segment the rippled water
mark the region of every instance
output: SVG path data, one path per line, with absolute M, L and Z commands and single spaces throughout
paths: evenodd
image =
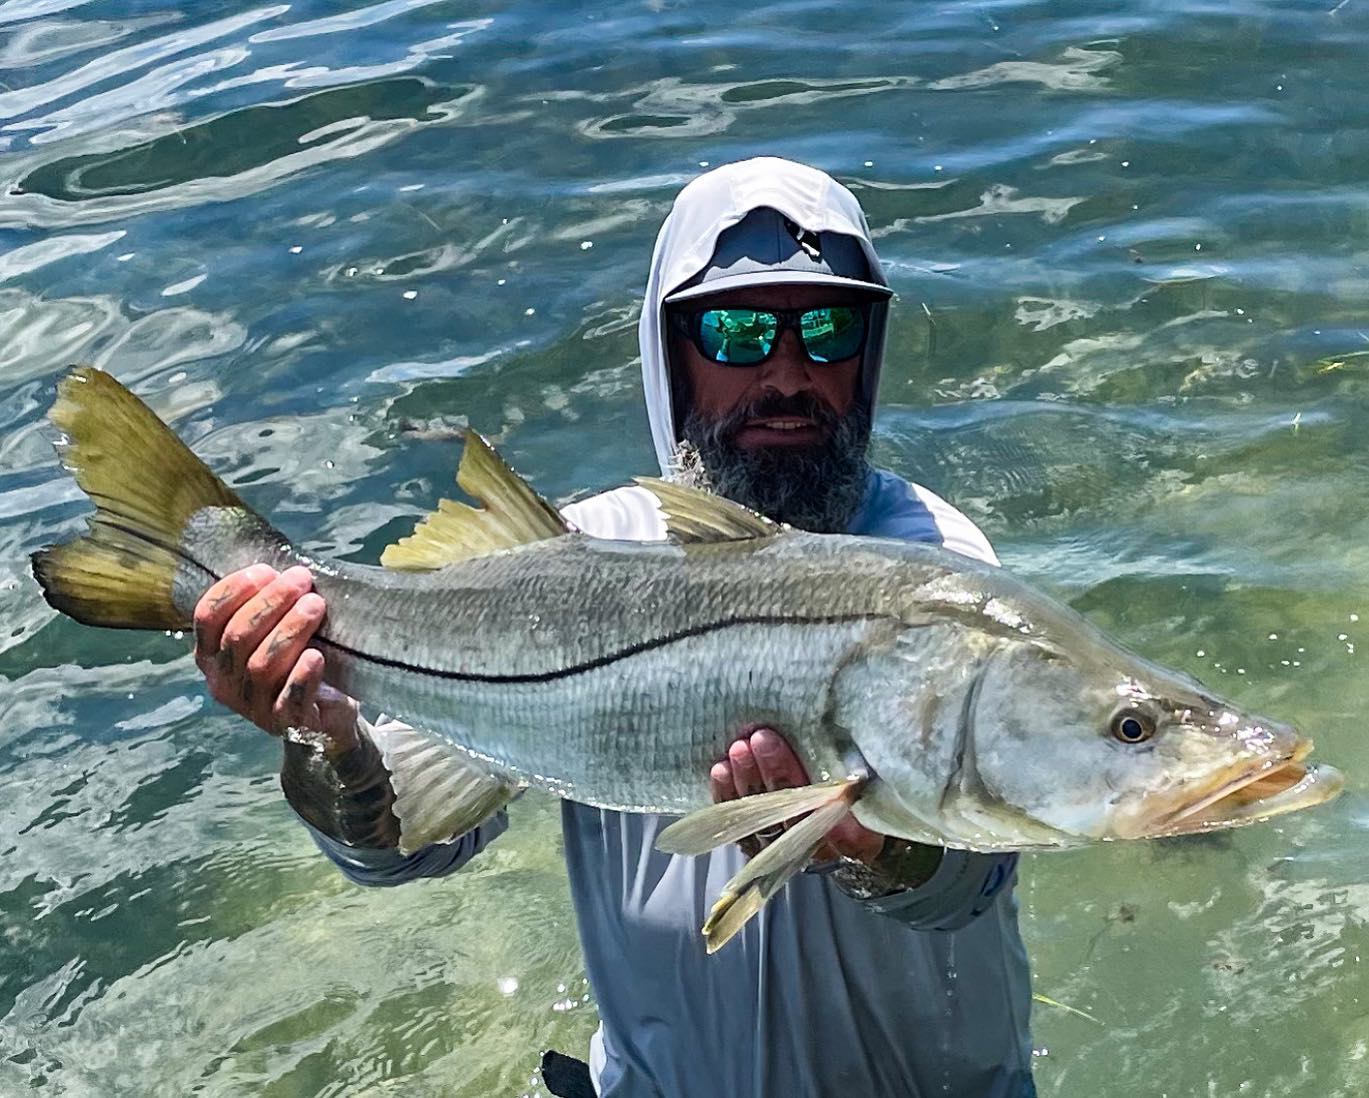
M 149 4 L 14 0 L 0 3 L 0 1075 L 0 1092 L 82 1095 L 518 1095 L 529 1091 L 542 1046 L 581 1050 L 594 1024 L 569 915 L 554 804 L 529 796 L 514 807 L 514 829 L 457 878 L 382 892 L 350 888 L 314 852 L 276 791 L 277 745 L 206 702 L 183 640 L 88 631 L 52 616 L 27 572 L 26 553 L 77 529 L 82 506 L 52 457 L 40 418 L 65 363 L 93 361 L 136 386 L 212 463 L 310 549 L 367 561 L 449 483 L 462 416 L 494 435 L 518 467 L 554 497 L 617 482 L 652 465 L 636 380 L 635 319 L 653 234 L 676 189 L 706 165 L 767 151 L 809 160 L 837 174 L 864 202 L 898 294 L 876 443 L 880 459 L 949 496 L 982 523 L 1011 567 L 1058 590 L 1134 646 L 1304 725 L 1353 781 L 1336 806 L 1209 842 L 1111 847 L 1027 859 L 1020 894 L 1038 991 L 1089 1016 L 1038 1005 L 1034 1027 L 1043 1095 L 1353 1096 L 1369 1090 L 1369 860 L 1363 627 L 1369 620 L 1369 100 L 1364 96 L 1369 2 L 870 3 L 562 5 L 543 3 Z

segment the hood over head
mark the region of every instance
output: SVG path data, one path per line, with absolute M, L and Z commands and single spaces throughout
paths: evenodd
M 662 471 L 669 469 L 677 444 L 664 319 L 666 302 L 740 286 L 789 282 L 843 285 L 868 291 L 875 297 L 862 372 L 862 389 L 872 412 L 882 358 L 889 289 L 861 207 L 851 192 L 822 171 L 783 158 L 763 157 L 725 165 L 696 178 L 680 192 L 656 240 L 639 327 L 644 389 L 655 451 Z M 777 211 L 781 218 L 752 217 L 744 233 L 732 234 L 720 249 L 719 236 L 761 209 Z M 852 264 L 863 256 L 865 269 L 852 278 Z M 787 234 L 776 231 L 786 221 L 792 226 Z

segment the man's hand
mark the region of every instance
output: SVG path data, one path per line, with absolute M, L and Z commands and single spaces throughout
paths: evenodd
M 329 756 L 348 750 L 356 743 L 358 703 L 323 684 L 324 656 L 308 644 L 327 613 L 324 599 L 312 590 L 312 576 L 305 567 L 293 567 L 279 573 L 269 566 L 259 564 L 226 576 L 207 591 L 196 606 L 194 617 L 195 657 L 214 698 L 272 735 L 281 735 L 289 728 L 307 729 L 322 734 Z
M 715 764 L 710 771 L 710 783 L 714 802 L 722 802 L 752 794 L 810 784 L 802 762 L 779 733 L 770 728 L 758 728 L 750 731 L 731 744 L 726 758 Z M 848 816 L 828 833 L 826 839 L 815 855 L 815 861 L 827 861 L 843 855 L 869 864 L 882 850 L 885 837 L 860 825 L 853 816 Z M 740 844 L 747 855 L 754 855 L 767 841 L 773 841 L 774 835 L 759 835 Z

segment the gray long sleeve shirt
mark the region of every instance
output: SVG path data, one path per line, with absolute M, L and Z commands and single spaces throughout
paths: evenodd
M 1030 974 L 1016 919 L 1015 856 L 946 851 L 935 874 L 921 886 L 881 899 L 857 903 L 819 873 L 796 877 L 718 955 L 706 956 L 699 929 L 724 883 L 740 868 L 744 856 L 733 846 L 696 858 L 666 856 L 653 848 L 662 818 L 613 812 L 564 801 L 562 819 L 570 883 L 587 970 L 603 1021 L 590 1050 L 591 1075 L 604 1098 L 819 1098 L 1022 1098 L 1030 1093 Z M 988 543 L 970 521 L 935 495 L 885 472 L 875 472 L 850 532 L 931 542 L 996 563 Z M 365 885 L 390 885 L 454 872 L 507 827 L 503 812 L 462 837 L 403 856 L 396 851 L 351 849 L 314 831 L 320 846 L 352 880 Z M 660 537 L 656 508 L 629 487 L 578 503 L 565 512 L 583 531 L 604 537 Z

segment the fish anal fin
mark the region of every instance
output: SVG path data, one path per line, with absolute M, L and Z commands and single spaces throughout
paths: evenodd
M 435 510 L 421 520 L 411 535 L 400 539 L 383 551 L 379 562 L 387 568 L 412 571 L 433 570 L 458 561 L 565 534 L 573 530 L 560 513 L 504 462 L 483 437 L 468 429 L 456 480 L 459 486 L 482 505 L 478 508 L 443 498 Z
M 726 844 L 736 842 L 745 837 L 821 806 L 847 786 L 849 778 L 836 781 L 781 789 L 713 804 L 694 811 L 665 828 L 656 839 L 656 849 L 669 854 L 699 855 Z
M 372 731 L 396 795 L 391 809 L 400 822 L 400 853 L 409 854 L 430 844 L 453 841 L 489 818 L 521 789 L 519 781 L 490 764 L 421 731 L 397 724 L 382 724 Z
M 827 802 L 784 832 L 782 836 L 751 859 L 724 887 L 702 928 L 708 954 L 714 953 L 731 940 L 784 884 L 803 869 L 830 830 L 846 816 L 863 783 L 859 778 L 846 781 L 834 795 L 830 790 Z
M 702 490 L 654 478 L 635 478 L 635 483 L 655 495 L 664 517 L 668 535 L 682 543 L 722 542 L 775 537 L 786 528 L 735 502 Z

